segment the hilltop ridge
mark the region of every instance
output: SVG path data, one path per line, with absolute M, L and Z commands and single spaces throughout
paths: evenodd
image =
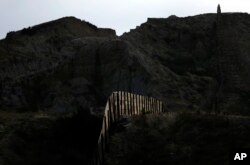
M 96 26 L 86 21 L 82 20 L 79 19 L 72 16 L 68 16 L 70 17 L 65 17 L 55 20 L 47 22 L 20 30 L 15 32 L 10 32 L 7 34 L 6 39 L 8 39 L 15 36 L 26 35 L 30 36 L 41 33 L 47 33 L 47 35 L 51 35 L 51 34 L 55 33 L 58 35 L 63 35 L 67 34 L 69 35 L 81 37 L 82 36 L 116 36 L 116 34 L 115 30 L 106 28 L 99 28 Z

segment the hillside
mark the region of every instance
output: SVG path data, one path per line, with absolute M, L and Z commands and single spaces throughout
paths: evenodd
M 5 39 L 0 41 L 0 164 L 4 165 L 33 163 L 58 164 L 66 163 L 83 164 L 87 160 L 89 145 L 93 144 L 101 127 L 99 123 L 108 97 L 114 91 L 121 90 L 154 97 L 163 101 L 165 111 L 171 111 L 176 112 L 180 111 L 205 112 L 215 114 L 219 114 L 249 116 L 250 98 L 250 47 L 250 15 L 246 13 L 220 13 L 218 14 L 204 14 L 181 18 L 174 16 L 167 18 L 150 18 L 144 23 L 119 37 L 118 37 L 113 29 L 100 28 L 88 22 L 72 17 L 67 17 L 20 30 L 8 33 Z M 87 136 L 81 137 L 79 131 L 84 129 Z M 208 123 L 222 119 L 215 116 Z M 86 144 L 84 137 L 91 142 Z M 58 155 L 54 157 L 49 154 L 54 155 L 58 150 Z M 25 146 L 27 146 L 21 153 L 20 149 Z M 52 149 L 43 145 L 52 145 Z M 248 129 L 249 123 L 244 120 Z M 34 157 L 34 163 L 29 159 Z M 43 143 L 39 143 L 41 137 Z M 82 146 L 88 146 L 82 150 Z M 80 155 L 86 155 L 83 159 Z M 45 161 L 47 155 L 49 159 Z
M 86 57 L 81 55 L 82 50 L 86 51 L 86 54 L 98 45 L 117 36 L 114 31 L 110 29 L 101 29 L 87 22 L 71 17 L 68 17 L 39 25 L 16 32 L 10 32 L 4 40 L 0 41 L 0 64 L 1 62 L 0 75 L 1 88 L 0 97 L 0 109 L 4 110 L 25 111 L 37 111 L 37 109 L 59 111 L 66 111 L 71 108 L 76 109 L 75 107 L 71 107 L 72 103 L 81 104 L 94 103 L 98 106 L 101 101 L 97 103 L 95 101 L 102 97 L 95 88 L 86 75 L 94 75 L 95 63 L 94 59 L 89 58 L 87 63 L 91 64 L 93 69 L 91 70 L 86 67 L 82 68 L 85 65 L 81 59 Z M 85 74 L 86 71 L 80 69 L 85 69 L 90 72 Z M 84 98 L 87 94 L 89 98 Z M 77 102 L 76 94 L 79 100 Z
M 10 32 L 5 39 L 0 41 L 0 77 L 1 81 L 0 106 L 2 110 L 26 111 L 49 110 L 67 111 L 72 108 L 73 101 L 80 105 L 80 107 L 87 106 L 93 107 L 103 105 L 108 95 L 115 90 L 127 90 L 160 98 L 166 102 L 166 108 L 172 112 L 179 109 L 200 110 L 210 110 L 224 112 L 249 114 L 247 108 L 249 104 L 249 52 L 248 44 L 250 39 L 250 15 L 242 13 L 220 14 L 220 22 L 215 14 L 205 14 L 191 17 L 181 18 L 174 16 L 164 19 L 149 18 L 147 22 L 120 37 L 116 36 L 114 31 L 110 29 L 102 29 L 73 17 L 67 17 L 15 32 Z

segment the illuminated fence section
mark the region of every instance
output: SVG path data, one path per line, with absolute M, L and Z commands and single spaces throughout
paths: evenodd
M 144 96 L 127 92 L 121 91 L 116 91 L 118 92 L 113 92 L 109 98 L 108 99 L 106 104 L 103 118 L 102 127 L 98 140 L 97 147 L 96 145 L 92 156 L 89 162 L 89 165 L 102 165 L 104 160 L 104 154 L 109 148 L 109 146 L 108 146 L 111 129 L 118 121 L 125 117 L 150 113 L 162 113 L 163 111 L 163 103 L 159 100 L 156 99 L 152 97 Z

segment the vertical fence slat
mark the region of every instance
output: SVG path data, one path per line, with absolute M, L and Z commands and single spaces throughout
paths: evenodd
M 135 101 L 134 109 L 135 107 L 135 115 L 137 115 L 137 95 L 135 94 L 134 96 L 135 98 L 134 102 Z
M 148 98 L 149 102 L 149 112 L 152 113 L 151 98 L 151 97 Z
M 159 113 L 161 113 L 160 106 L 160 101 L 158 99 L 158 109 Z
M 126 97 L 127 95 L 126 99 L 127 97 L 127 115 L 129 116 L 130 115 L 129 102 L 130 102 L 129 99 L 129 94 L 128 91 Z
M 140 114 L 144 113 L 143 112 L 143 100 L 142 96 L 140 96 L 141 104 L 141 108 L 140 112 L 141 110 Z
M 155 113 L 158 113 L 157 102 L 156 101 L 158 100 L 154 99 L 154 105 Z
M 132 95 L 134 94 L 130 93 L 130 105 L 131 113 L 131 117 L 133 114 L 133 99 Z
M 140 95 L 138 95 L 138 115 L 140 115 L 141 108 L 140 105 Z
M 150 113 L 153 113 L 152 108 L 151 101 L 151 97 L 149 97 L 149 109 Z
M 122 90 L 120 95 L 121 105 L 121 116 L 122 116 L 124 112 L 123 111 L 123 103 L 124 105 L 123 100 L 123 92 Z
M 144 112 L 146 112 L 146 97 L 145 96 L 141 96 L 143 97 L 143 100 Z
M 111 101 L 109 97 L 108 102 L 108 106 L 109 112 L 108 110 L 109 117 L 108 115 L 109 121 L 109 125 L 112 121 L 112 114 L 111 110 L 112 112 L 111 107 Z
M 141 113 L 141 96 L 139 94 L 138 98 L 139 97 L 138 101 L 139 101 L 138 107 L 139 107 L 138 115 L 142 114 Z
M 154 98 L 151 98 L 151 104 L 153 111 L 153 113 L 157 113 L 154 105 Z
M 160 103 L 158 99 L 157 102 L 157 112 L 160 113 L 160 106 L 159 108 Z
M 153 97 L 154 105 L 153 103 L 154 108 L 154 112 L 157 113 L 157 106 L 156 101 Z
M 130 105 L 129 107 L 130 101 L 130 97 L 128 92 L 127 94 L 127 101 L 128 99 L 127 104 L 128 112 L 128 116 L 130 116 Z
M 163 105 L 161 101 L 161 112 L 163 112 Z
M 123 107 L 122 106 L 123 104 L 122 91 L 121 91 L 119 96 L 120 100 L 120 113 L 121 117 L 123 114 Z
M 162 112 L 161 107 L 161 102 L 159 102 L 159 111 Z
M 123 99 L 123 115 L 126 115 L 126 107 L 125 103 L 126 105 L 125 96 L 125 92 L 123 92 L 123 97 L 122 95 Z
M 128 101 L 129 99 L 128 103 L 129 111 L 129 116 L 131 116 L 131 93 L 128 93 Z
M 118 92 L 119 102 L 119 109 L 120 113 L 119 115 L 121 118 L 122 114 L 122 102 L 121 95 L 121 91 Z
M 105 115 L 104 117 L 105 123 L 104 121 L 105 125 L 105 151 L 109 151 L 108 145 L 109 139 L 108 127 L 107 122 L 107 118 Z
M 150 99 L 148 95 L 147 100 L 148 111 L 150 114 Z
M 120 118 L 122 115 L 122 94 L 123 93 L 119 92 L 119 96 L 120 104 L 119 103 L 120 107 L 119 110 L 120 108 Z
M 150 111 L 149 110 L 148 105 L 148 96 L 146 96 L 146 112 Z
M 143 99 L 141 95 L 140 96 L 140 105 L 141 109 L 140 110 L 140 114 L 142 114 L 143 110 Z
M 137 95 L 137 115 L 139 115 L 140 108 L 139 103 L 140 105 L 139 95 Z
M 132 106 L 133 102 L 132 97 L 132 93 L 130 93 L 130 111 L 131 117 L 133 115 L 133 111 Z
M 124 106 L 123 104 L 124 108 L 124 114 L 125 116 L 127 111 L 126 108 L 126 93 L 125 91 L 123 95 L 124 99 Z
M 154 101 L 154 110 L 156 114 L 157 112 L 157 102 Z M 155 100 L 155 99 L 154 98 L 154 100 Z
M 160 107 L 159 104 L 160 106 L 158 99 L 157 101 L 157 110 L 158 114 L 160 111 Z
M 128 115 L 128 93 L 127 91 L 125 95 L 126 99 L 126 115 Z
M 160 105 L 160 101 L 158 101 L 158 112 L 160 113 L 161 112 Z
M 140 105 L 139 95 L 137 95 L 137 115 L 139 115 L 140 109 L 139 103 Z
M 141 103 L 142 109 L 141 113 L 143 114 L 145 109 L 144 105 L 145 107 L 145 101 L 144 103 L 145 99 L 145 98 L 141 96 Z
M 111 113 L 112 119 L 112 123 L 115 122 L 115 118 L 114 111 L 115 111 L 114 107 L 114 103 L 113 94 L 111 97 Z
M 153 97 L 152 102 L 152 104 L 153 112 L 156 113 L 155 104 L 155 102 L 153 101 L 155 101 Z
M 109 99 L 110 101 L 110 113 L 111 123 L 115 122 L 114 121 L 113 110 L 113 105 L 112 94 Z
M 152 113 L 152 110 L 150 106 L 150 99 L 152 98 L 148 96 L 148 112 L 151 113 Z
M 115 95 L 116 94 L 112 93 L 112 100 L 113 100 L 112 104 L 113 110 L 114 122 L 118 121 L 117 120 L 116 111 L 116 107 L 115 103 L 116 105 L 115 99 Z
M 130 113 L 131 117 L 133 114 L 132 103 L 133 105 L 132 94 L 133 93 L 130 93 Z
M 144 115 L 146 111 L 146 98 L 143 96 L 142 95 L 143 101 Z
M 158 113 L 157 108 L 157 100 L 155 98 L 154 101 L 155 112 Z
M 133 93 L 132 96 L 132 107 L 133 113 L 131 114 L 135 115 L 135 98 Z
M 147 102 L 148 109 L 148 113 L 151 113 L 150 102 L 150 97 L 148 95 L 147 99 L 148 103 Z
M 135 95 L 136 99 L 136 115 L 138 115 L 138 95 L 137 94 Z
M 154 110 L 152 106 L 152 98 L 151 99 L 151 96 L 149 100 L 150 104 L 149 108 L 150 106 L 150 112 L 154 113 Z
M 119 121 L 120 118 L 120 103 L 119 96 L 119 92 L 117 92 L 116 95 L 116 100 L 117 106 L 116 104 L 117 113 L 117 117 Z

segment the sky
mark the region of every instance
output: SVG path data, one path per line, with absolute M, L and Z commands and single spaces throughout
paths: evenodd
M 171 15 L 175 15 L 181 17 L 190 16 L 205 13 L 215 13 L 217 9 L 217 5 L 220 4 L 222 12 L 245 12 L 250 13 L 250 0 L 174 0 L 0 0 L 0 39 L 4 38 L 9 31 L 14 31 L 22 29 L 26 27 L 32 26 L 67 16 L 74 16 L 80 19 L 85 20 L 99 27 L 104 27 L 115 29 L 118 35 L 128 31 L 145 22 L 148 17 L 165 18 Z

